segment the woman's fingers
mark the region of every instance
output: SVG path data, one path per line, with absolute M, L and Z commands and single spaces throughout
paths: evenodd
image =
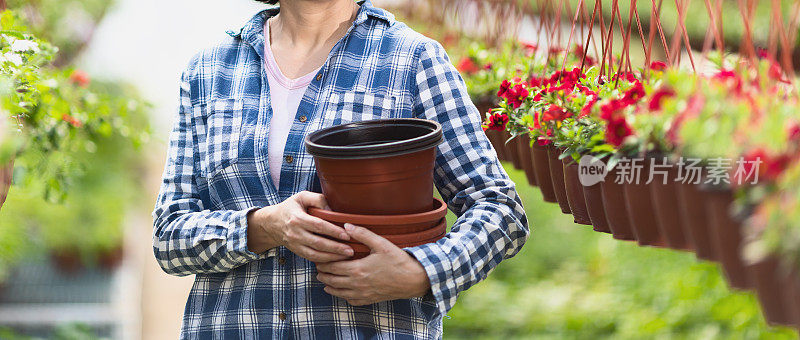
M 330 262 L 339 261 L 345 260 L 351 258 L 349 256 L 333 253 L 319 251 L 307 246 L 301 245 L 295 248 L 297 254 L 306 259 L 313 262 L 322 263 Z
M 298 202 L 307 210 L 308 207 L 314 207 L 327 210 L 331 210 L 323 194 L 306 191 L 304 191 L 297 194 L 296 195 Z
M 329 236 L 343 240 L 350 240 L 350 236 L 345 230 L 344 228 L 335 225 L 322 219 L 306 214 L 305 214 L 299 218 L 305 228 L 305 229 L 317 234 L 321 234 Z
M 351 256 L 355 253 L 352 248 L 346 244 L 331 240 L 315 234 L 306 231 L 303 233 L 301 243 L 306 246 L 318 251 L 343 255 L 347 256 Z
M 328 286 L 339 289 L 355 289 L 352 278 L 344 276 L 334 275 L 322 272 L 317 273 L 317 279 L 321 282 Z

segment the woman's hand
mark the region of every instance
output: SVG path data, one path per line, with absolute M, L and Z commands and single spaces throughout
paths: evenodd
M 365 305 L 384 301 L 424 296 L 430 290 L 430 283 L 427 275 L 422 265 L 412 256 L 389 241 L 365 228 L 345 224 L 346 231 L 353 238 L 368 246 L 371 250 L 371 254 L 362 259 L 327 263 L 317 263 L 318 274 L 316 278 L 327 286 L 323 289 L 330 294 L 345 299 L 352 305 Z
M 353 250 L 348 245 L 325 238 L 319 235 L 325 235 L 344 240 L 350 240 L 349 235 L 342 228 L 331 223 L 308 214 L 306 208 L 313 207 L 324 209 L 330 209 L 322 194 L 303 191 L 292 196 L 280 204 L 265 207 L 251 212 L 248 216 L 248 247 L 252 252 L 261 253 L 278 246 L 284 246 L 296 254 L 313 262 L 322 263 L 347 259 L 353 255 Z

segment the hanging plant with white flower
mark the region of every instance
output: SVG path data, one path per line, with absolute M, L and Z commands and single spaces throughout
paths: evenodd
M 5 11 L 0 16 L 0 196 L 0 207 L 9 186 L 3 179 L 9 179 L 13 170 L 14 183 L 23 184 L 32 182 L 44 183 L 44 195 L 54 200 L 63 197 L 72 178 L 80 173 L 83 163 L 79 155 L 93 152 L 105 138 L 122 136 L 137 145 L 147 138 L 147 124 L 138 113 L 143 103 L 126 97 L 116 95 L 113 84 L 94 83 L 85 72 L 79 70 L 54 68 L 50 64 L 58 52 L 56 48 L 32 35 L 12 11 Z

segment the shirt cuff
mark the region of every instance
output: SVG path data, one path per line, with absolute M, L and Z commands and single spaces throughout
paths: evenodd
M 248 221 L 247 217 L 250 212 L 260 209 L 260 207 L 254 207 L 243 210 L 236 211 L 232 217 L 234 224 L 233 228 L 228 229 L 228 240 L 237 240 L 231 244 L 231 253 L 236 254 L 240 254 L 243 258 L 243 263 L 249 262 L 255 260 L 276 256 L 278 247 L 270 249 L 266 252 L 261 254 L 250 251 L 248 247 Z
M 405 248 L 403 249 L 416 258 L 422 265 L 425 270 L 430 282 L 431 288 L 431 292 L 439 313 L 443 316 L 454 306 L 457 297 L 457 293 L 455 282 L 453 278 L 453 271 L 451 262 L 446 254 L 438 243 L 431 243 L 418 246 Z

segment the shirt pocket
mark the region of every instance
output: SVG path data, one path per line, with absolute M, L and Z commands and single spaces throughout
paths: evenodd
M 243 111 L 243 101 L 236 99 L 220 99 L 209 103 L 204 107 L 205 123 L 205 138 L 201 140 L 201 151 L 200 166 L 202 175 L 210 179 L 227 167 L 237 162 L 239 153 L 239 144 L 241 135 Z
M 325 113 L 324 126 L 331 126 L 369 120 L 391 118 L 395 117 L 396 111 L 396 97 L 387 95 L 382 95 L 372 94 L 364 92 L 351 91 L 345 92 L 333 93 L 330 97 L 328 107 L 328 112 Z

